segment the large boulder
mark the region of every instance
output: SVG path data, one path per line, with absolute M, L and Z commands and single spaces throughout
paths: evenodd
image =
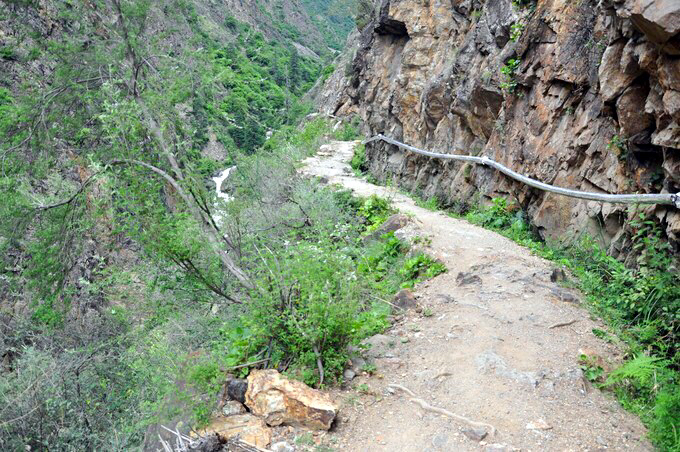
M 666 44 L 680 33 L 680 3 L 676 0 L 627 0 L 624 6 L 624 11 L 623 16 L 629 16 L 630 19 L 639 30 L 644 33 L 649 40 L 657 44 Z M 675 53 L 680 50 L 676 43 L 667 46 L 666 50 L 670 50 Z
M 252 445 L 263 448 L 268 446 L 271 441 L 271 432 L 263 420 L 251 414 L 242 414 L 225 417 L 226 416 L 218 416 L 205 428 L 197 432 L 201 437 L 213 434 L 217 434 L 224 442 L 234 438 L 238 438 Z
M 284 424 L 304 427 L 317 430 L 329 430 L 339 408 L 332 401 L 328 395 L 313 389 L 301 382 L 287 379 L 274 369 L 252 371 L 248 378 L 248 389 L 245 396 L 245 403 L 252 413 L 265 419 L 266 423 L 271 426 L 276 426 Z

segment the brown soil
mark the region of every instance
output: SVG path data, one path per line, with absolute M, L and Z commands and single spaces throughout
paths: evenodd
M 359 375 L 346 388 L 333 394 L 343 407 L 337 427 L 324 438 L 324 443 L 340 451 L 445 451 L 512 450 L 541 451 L 652 450 L 639 419 L 623 410 L 613 398 L 585 381 L 578 360 L 582 352 L 596 355 L 605 366 L 618 361 L 619 348 L 592 335 L 593 328 L 606 328 L 573 300 L 581 295 L 550 282 L 553 265 L 500 235 L 446 215 L 417 207 L 412 198 L 354 176 L 348 165 L 356 143 L 333 142 L 323 147 L 318 155 L 305 161 L 303 173 L 328 179 L 363 196 L 374 194 L 390 199 L 396 208 L 413 217 L 413 224 L 399 233 L 431 238 L 427 251 L 447 264 L 448 272 L 415 288 L 422 312 L 408 311 L 387 332 L 371 340 L 375 345 L 367 352 L 374 357 L 377 370 L 373 376 Z M 388 389 L 390 384 L 402 385 L 430 405 L 493 426 L 498 430 L 481 441 L 468 438 L 464 431 L 470 427 L 463 422 L 419 407 L 405 392 Z M 460 272 L 478 276 L 461 285 L 457 279 Z M 567 326 L 554 325 L 574 321 Z

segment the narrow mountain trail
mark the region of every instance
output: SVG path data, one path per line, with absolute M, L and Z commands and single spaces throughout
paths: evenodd
M 394 207 L 414 219 L 400 234 L 430 238 L 426 251 L 446 263 L 448 272 L 416 287 L 415 294 L 421 309 L 404 312 L 386 333 L 368 339 L 372 346 L 366 353 L 378 368 L 373 376 L 359 375 L 347 387 L 332 394 L 342 405 L 338 426 L 322 440 L 337 450 L 360 451 L 545 451 L 652 450 L 640 421 L 584 379 L 578 360 L 581 353 L 597 356 L 604 368 L 617 361 L 618 347 L 593 336 L 592 328 L 605 328 L 578 304 L 579 294 L 550 281 L 554 266 L 500 235 L 446 215 L 418 207 L 412 199 L 389 188 L 375 185 L 354 176 L 348 164 L 353 154 L 355 142 L 333 142 L 322 147 L 318 155 L 306 160 L 301 172 L 353 190 L 360 197 L 374 194 L 390 199 Z M 492 425 L 497 431 L 475 427 L 413 402 L 413 398 L 476 422 Z M 413 392 L 412 396 L 391 385 L 400 385 Z

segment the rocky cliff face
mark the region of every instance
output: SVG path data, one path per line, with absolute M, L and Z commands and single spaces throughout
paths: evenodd
M 581 190 L 611 193 L 679 192 L 680 184 L 680 3 L 675 0 L 550 0 L 534 2 L 501 0 L 384 0 L 375 7 L 373 19 L 361 32 L 350 68 L 341 68 L 330 79 L 322 98 L 327 114 L 360 114 L 368 136 L 381 133 L 412 145 L 438 151 L 486 155 L 522 173 L 548 183 Z M 611 245 L 614 255 L 625 248 L 624 224 L 636 208 L 560 197 L 524 187 L 487 168 L 437 161 L 406 153 L 382 143 L 374 143 L 367 148 L 371 172 L 380 179 L 392 178 L 404 186 L 453 205 L 480 201 L 474 197 L 508 196 L 520 202 L 543 235 L 564 237 L 583 230 Z M 643 207 L 658 218 L 675 246 L 680 242 L 680 211 L 669 206 Z

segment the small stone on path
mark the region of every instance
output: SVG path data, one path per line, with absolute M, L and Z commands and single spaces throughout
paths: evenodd
M 460 272 L 457 276 L 456 280 L 459 286 L 474 284 L 481 284 L 482 282 L 480 277 L 471 273 Z
M 439 433 L 433 437 L 432 442 L 433 446 L 441 449 L 446 447 L 448 440 L 448 435 L 447 435 L 443 433 Z
M 474 441 L 482 441 L 487 435 L 487 431 L 484 429 L 464 429 L 463 434 L 470 439 Z
M 273 452 L 294 452 L 295 448 L 291 445 L 285 441 L 281 441 L 274 444 L 269 449 Z
M 553 428 L 552 426 L 548 424 L 545 420 L 541 419 L 536 420 L 528 423 L 526 427 L 526 429 L 533 430 L 548 430 Z

